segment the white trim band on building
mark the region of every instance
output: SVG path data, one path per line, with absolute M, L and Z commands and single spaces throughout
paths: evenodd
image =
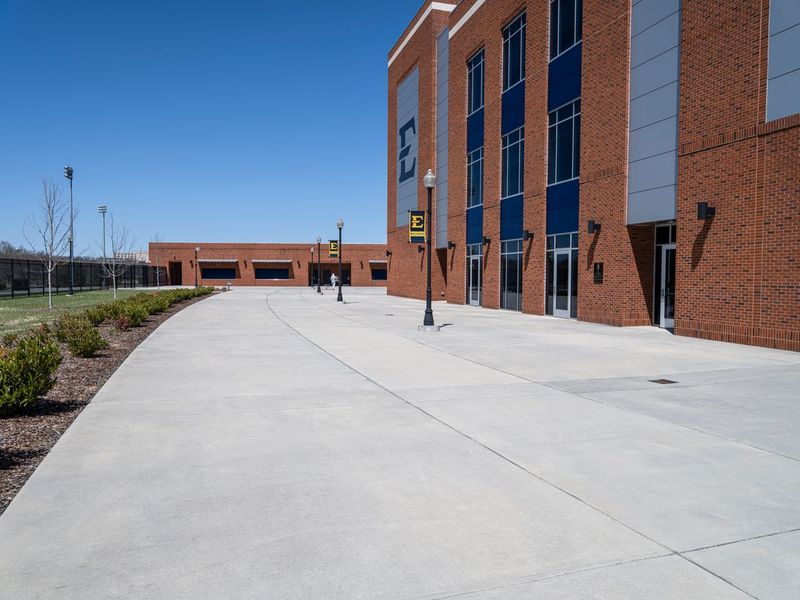
M 389 68 L 400 53 L 408 43 L 425 20 L 433 10 L 438 10 L 447 12 L 451 12 L 456 8 L 456 4 L 449 4 L 441 2 L 432 2 L 424 12 L 411 30 L 388 61 Z M 480 0 L 482 4 L 484 0 Z
M 477 0 L 468 10 L 449 32 L 449 39 L 452 39 L 455 34 L 477 11 L 485 2 L 485 0 Z
M 387 264 L 387 260 L 369 260 L 368 262 L 371 264 Z
M 197 261 L 199 263 L 238 263 L 238 259 L 228 259 L 206 258 L 198 258 Z

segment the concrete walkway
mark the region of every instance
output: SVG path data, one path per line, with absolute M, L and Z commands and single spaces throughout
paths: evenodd
M 193 305 L 167 321 L 130 356 L 59 442 L 0 519 L 0 599 L 441 599 L 454 597 L 479 600 L 538 599 L 797 599 L 800 592 L 800 354 L 674 337 L 654 328 L 622 329 L 512 313 L 435 304 L 437 323 L 452 323 L 437 334 L 417 333 L 423 303 L 387 297 L 377 290 L 345 289 L 346 305 L 307 289 L 238 289 Z

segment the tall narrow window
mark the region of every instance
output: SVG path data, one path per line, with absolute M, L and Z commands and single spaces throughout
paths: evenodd
M 549 113 L 548 144 L 548 184 L 553 184 L 579 177 L 580 139 L 580 100 L 576 100 Z
M 469 208 L 483 204 L 483 146 L 468 154 L 467 161 L 467 208 Z
M 525 42 L 526 16 L 524 13 L 518 17 L 503 30 L 503 92 L 524 79 L 525 67 Z
M 470 115 L 480 109 L 484 106 L 484 50 L 482 49 L 470 58 L 467 64 L 468 70 L 468 109 L 467 114 Z
M 550 59 L 555 58 L 582 40 L 582 0 L 551 0 L 550 5 Z
M 524 126 L 502 137 L 502 182 L 501 197 L 504 198 L 524 193 Z

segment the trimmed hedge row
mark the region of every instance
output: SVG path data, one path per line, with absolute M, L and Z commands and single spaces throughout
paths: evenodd
M 6 335 L 0 341 L 0 417 L 20 412 L 50 390 L 55 384 L 54 374 L 63 358 L 56 340 L 65 344 L 72 355 L 89 358 L 108 344 L 96 327 L 107 321 L 112 322 L 117 330 L 123 331 L 140 325 L 151 315 L 163 312 L 176 303 L 200 296 L 211 294 L 215 289 L 211 287 L 197 288 L 138 293 L 126 299 L 98 305 L 77 314 L 64 313 L 55 321 L 52 333 L 45 324 L 24 335 Z

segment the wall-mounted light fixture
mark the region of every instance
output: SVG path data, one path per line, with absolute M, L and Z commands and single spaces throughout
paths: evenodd
M 599 233 L 601 229 L 601 227 L 600 223 L 599 223 L 594 220 L 589 220 L 588 222 L 588 226 L 587 230 L 589 234 L 592 234 Z
M 385 253 L 386 257 L 390 257 L 392 255 L 392 251 L 390 250 L 386 250 Z
M 487 245 L 490 244 L 491 240 L 491 238 L 487 236 L 483 236 L 483 240 L 482 241 L 483 245 Z
M 715 216 L 715 207 L 709 206 L 708 202 L 697 202 L 697 218 L 700 220 L 704 220 L 712 218 Z
M 523 230 L 523 240 L 526 241 L 532 240 L 534 237 L 534 233 L 531 231 L 527 229 Z
M 424 246 L 420 245 L 418 246 L 417 247 L 418 253 L 423 253 L 424 251 Z
M 453 241 L 448 241 L 447 244 L 448 249 L 455 249 L 456 245 L 457 244 Z

